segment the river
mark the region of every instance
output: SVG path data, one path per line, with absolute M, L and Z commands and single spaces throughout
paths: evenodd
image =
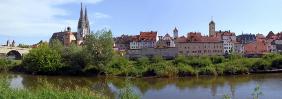
M 261 74 L 229 76 L 221 76 L 217 77 L 211 76 L 189 77 L 181 78 L 132 78 L 110 77 L 88 77 L 66 76 L 35 76 L 31 75 L 19 74 L 1 73 L 1 76 L 4 76 L 9 79 L 10 87 L 15 88 L 34 88 L 38 87 L 43 80 L 47 82 L 58 86 L 62 88 L 68 87 L 69 88 L 82 87 L 86 87 L 90 88 L 94 91 L 100 92 L 112 97 L 117 97 L 117 94 L 121 88 L 124 88 L 124 86 L 129 85 L 133 88 L 134 91 L 140 95 L 142 99 L 222 99 L 223 95 L 227 94 L 233 99 L 252 99 L 252 94 L 256 85 L 259 85 L 263 94 L 260 97 L 260 99 L 282 99 L 282 73 L 265 74 Z

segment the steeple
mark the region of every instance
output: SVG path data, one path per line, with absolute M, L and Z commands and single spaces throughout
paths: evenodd
M 83 6 L 81 2 L 81 6 L 80 15 L 80 19 L 84 18 L 83 17 Z
M 90 29 L 89 22 L 87 14 L 87 7 L 85 7 L 85 16 L 84 17 L 85 21 L 85 25 L 87 29 L 88 33 L 90 33 Z
M 81 4 L 80 17 L 78 23 L 77 34 L 76 38 L 77 36 L 77 43 L 78 45 L 82 44 L 87 34 L 88 36 L 90 33 L 90 29 L 87 13 L 87 9 L 85 6 L 85 11 L 83 11 L 83 6 L 81 2 Z
M 83 6 L 81 2 L 81 5 L 80 15 L 78 23 L 78 28 L 82 28 L 84 23 L 84 17 L 83 10 Z
M 174 39 L 178 38 L 178 30 L 175 26 L 175 29 L 173 31 Z
M 215 34 L 215 21 L 214 23 L 213 18 L 212 16 L 211 21 L 209 24 L 209 36 L 211 36 Z

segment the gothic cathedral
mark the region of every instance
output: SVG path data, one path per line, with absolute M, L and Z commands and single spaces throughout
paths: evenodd
M 88 18 L 87 13 L 87 9 L 85 6 L 85 13 L 84 15 L 83 11 L 84 13 L 82 4 L 81 2 L 81 8 L 79 21 L 78 22 L 77 33 L 76 38 L 77 36 L 77 44 L 80 45 L 81 45 L 81 44 L 84 40 L 86 35 L 89 35 L 90 33 L 90 27 Z

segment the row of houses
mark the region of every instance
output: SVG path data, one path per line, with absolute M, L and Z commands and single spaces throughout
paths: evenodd
M 150 57 L 158 55 L 162 56 L 166 58 L 173 58 L 178 55 L 193 56 L 202 56 L 223 55 L 227 55 L 233 53 L 242 54 L 248 56 L 262 55 L 267 53 L 282 52 L 282 33 L 274 34 L 271 30 L 266 37 L 261 34 L 256 34 L 247 33 L 236 36 L 235 32 L 227 31 L 215 31 L 215 22 L 211 21 L 209 24 L 209 35 L 207 36 L 203 35 L 199 32 L 190 32 L 185 36 L 178 36 L 178 29 L 176 28 L 172 30 L 173 37 L 168 33 L 163 36 L 158 36 L 158 33 L 155 31 L 146 32 L 142 32 L 138 35 L 123 35 L 114 38 L 115 44 L 115 50 L 123 53 L 126 57 L 131 58 L 136 58 L 144 56 Z

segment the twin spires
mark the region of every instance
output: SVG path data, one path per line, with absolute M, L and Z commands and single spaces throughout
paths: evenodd
M 90 34 L 90 27 L 88 18 L 87 13 L 87 9 L 85 6 L 85 11 L 83 11 L 83 6 L 81 2 L 80 18 L 79 16 L 79 18 L 77 32 L 77 36 L 76 34 L 77 40 L 77 44 L 81 45 L 83 42 L 86 36 Z
M 79 20 L 78 25 L 78 29 L 81 28 L 87 28 L 88 31 L 90 31 L 89 21 L 88 18 L 87 13 L 87 9 L 85 6 L 85 13 L 83 10 L 83 5 L 81 2 L 81 7 Z

